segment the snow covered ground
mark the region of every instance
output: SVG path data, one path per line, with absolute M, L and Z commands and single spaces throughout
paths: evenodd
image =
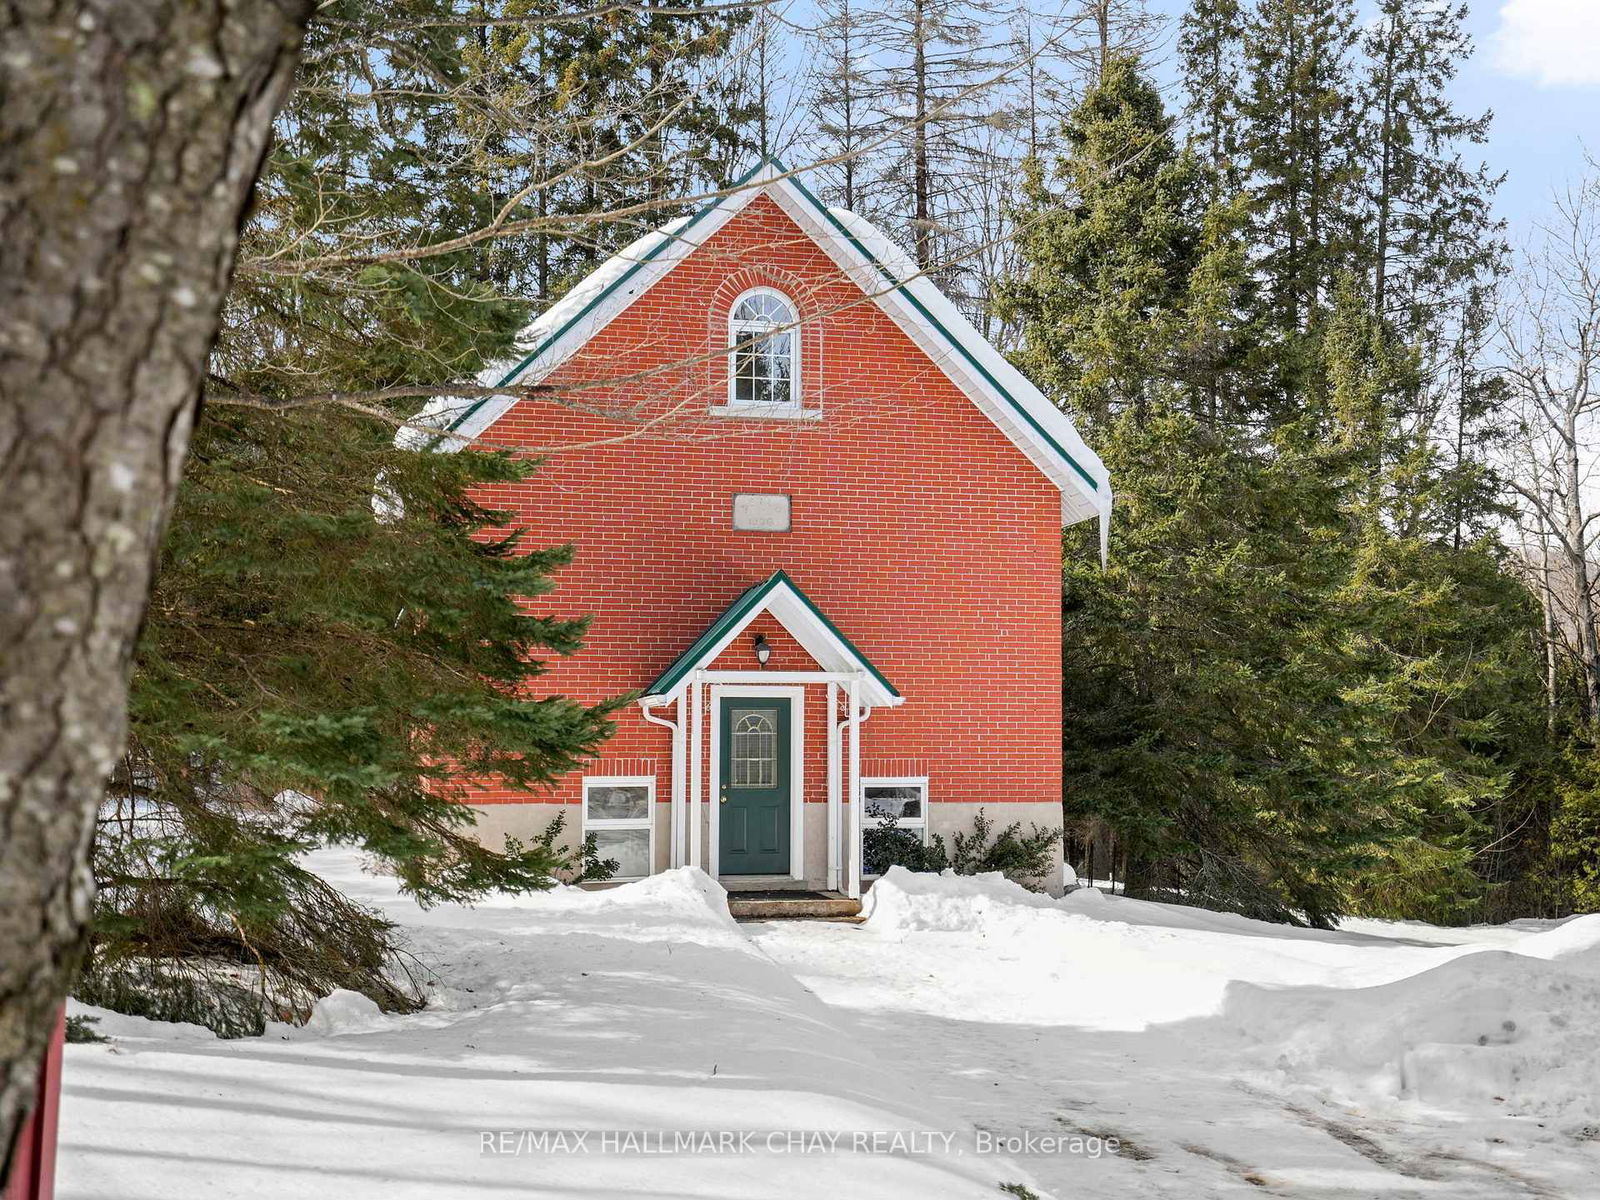
M 1600 917 L 1463 930 L 1366 921 L 1329 934 L 1087 892 L 1052 901 L 995 879 L 939 879 L 896 872 L 872 891 L 867 923 L 789 922 L 734 925 L 713 882 L 684 870 L 605 892 L 576 891 L 422 912 L 346 855 L 322 854 L 318 868 L 407 926 L 412 948 L 439 976 L 428 1009 L 390 1018 L 348 993 L 325 1000 L 311 1026 L 225 1043 L 198 1029 L 102 1015 L 114 1043 L 67 1048 L 59 1194 L 65 1200 L 315 1197 L 881 1197 L 1042 1196 L 1408 1198 L 1600 1197 Z

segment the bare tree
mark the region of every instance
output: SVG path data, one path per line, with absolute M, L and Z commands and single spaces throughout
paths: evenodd
M 123 744 L 128 666 L 147 601 L 157 546 L 176 485 L 245 210 L 278 107 L 289 89 L 312 0 L 12 0 L 0 16 L 0 381 L 0 478 L 7 501 L 0 522 L 0 1149 L 0 1184 L 8 1177 L 17 1130 L 32 1100 L 37 1060 L 82 950 L 90 907 L 89 840 L 103 787 Z
M 1557 199 L 1554 217 L 1512 281 L 1500 321 L 1504 377 L 1519 407 L 1520 421 L 1511 481 L 1522 507 L 1521 522 L 1532 545 L 1527 559 L 1537 562 L 1538 590 L 1544 605 L 1547 636 L 1567 636 L 1583 681 L 1585 717 L 1600 720 L 1600 643 L 1596 630 L 1595 568 L 1592 556 L 1600 528 L 1591 475 L 1595 465 L 1596 415 L 1600 407 L 1600 174 L 1593 173 Z

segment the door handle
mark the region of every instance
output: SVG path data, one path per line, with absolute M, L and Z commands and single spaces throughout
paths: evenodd
M 720 794 L 720 803 L 727 804 L 729 797 L 726 788 L 723 788 Z

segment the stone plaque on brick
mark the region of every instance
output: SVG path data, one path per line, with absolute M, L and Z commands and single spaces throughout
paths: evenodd
M 786 494 L 770 494 L 740 493 L 733 496 L 732 521 L 734 530 L 762 532 L 788 532 L 790 528 L 790 496 Z

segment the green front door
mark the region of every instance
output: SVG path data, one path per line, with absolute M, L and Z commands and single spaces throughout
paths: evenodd
M 790 727 L 791 703 L 788 698 L 723 698 L 720 714 L 719 872 L 724 875 L 786 874 L 790 871 Z

